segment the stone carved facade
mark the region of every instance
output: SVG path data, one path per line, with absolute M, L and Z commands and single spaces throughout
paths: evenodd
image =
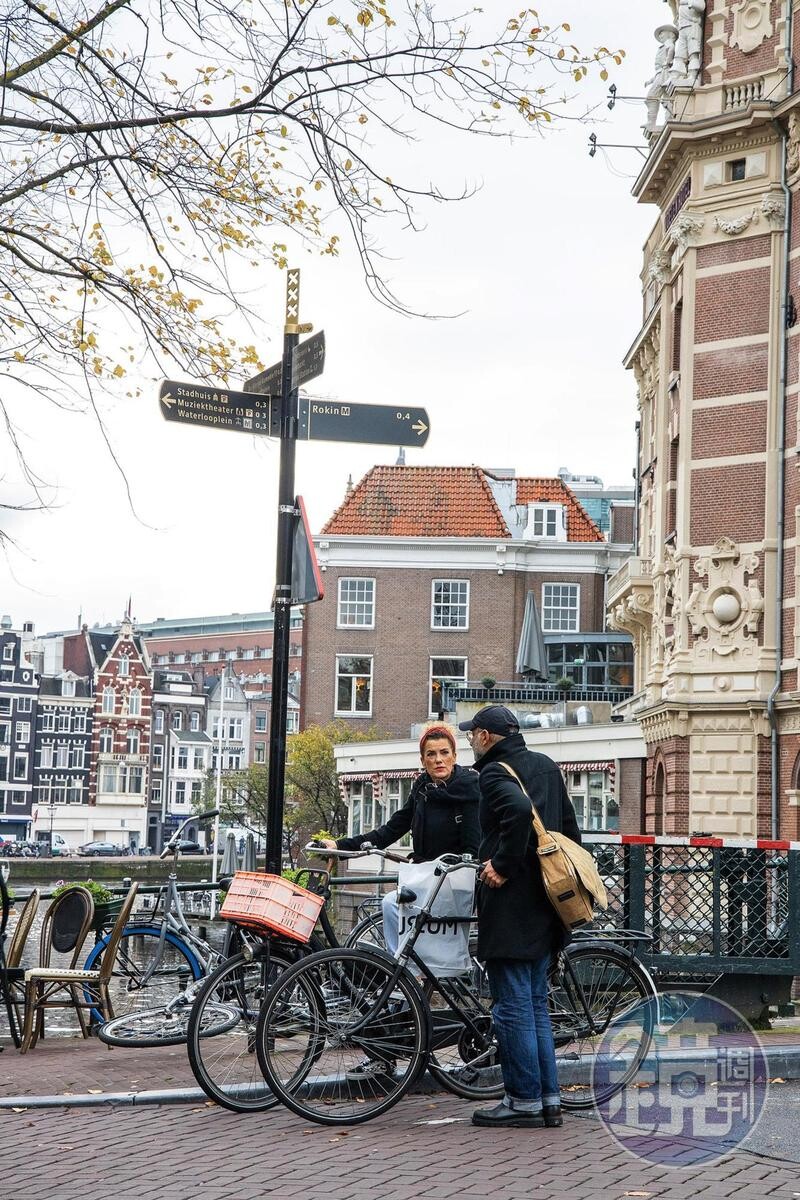
M 800 719 L 792 715 L 800 698 L 800 516 L 800 473 L 794 447 L 800 434 L 800 337 L 792 325 L 783 350 L 784 311 L 791 311 L 783 283 L 786 211 L 783 164 L 790 189 L 800 191 L 800 103 L 787 113 L 786 64 L 800 53 L 800 22 L 795 21 L 794 47 L 785 21 L 790 8 L 770 0 L 700 0 L 679 4 L 666 0 L 679 29 L 666 101 L 681 115 L 650 139 L 650 155 L 634 188 L 637 197 L 661 211 L 644 251 L 645 322 L 625 362 L 636 376 L 640 415 L 638 543 L 636 557 L 608 581 L 608 624 L 631 632 L 635 645 L 635 697 L 626 712 L 640 722 L 648 747 L 646 826 L 647 832 L 770 835 L 770 696 L 779 680 L 775 701 L 780 748 L 780 834 L 800 837 Z M 800 197 L 796 197 L 791 214 L 792 289 L 797 294 L 797 254 L 800 250 Z M 786 563 L 780 570 L 777 549 L 777 505 L 785 513 Z M 789 389 L 782 392 L 780 362 L 785 351 Z M 779 464 L 786 452 L 784 493 L 779 499 Z M 786 445 L 777 443 L 785 407 Z

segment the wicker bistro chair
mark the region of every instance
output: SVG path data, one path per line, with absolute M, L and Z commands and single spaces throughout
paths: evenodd
M 105 1021 L 114 1015 L 108 989 L 123 929 L 129 920 L 138 888 L 138 883 L 133 883 L 123 902 L 98 969 L 94 970 L 75 969 L 74 962 L 81 948 L 78 944 L 71 968 L 51 968 L 47 965 L 25 971 L 25 1014 L 21 1049 L 22 1053 L 35 1046 L 46 1009 L 73 1007 L 76 1011 L 83 1036 L 88 1037 L 88 1023 L 84 1010 L 99 1009 Z M 84 936 L 94 914 L 90 912 Z
M 33 889 L 26 900 L 16 924 L 5 954 L 5 986 L 8 997 L 13 1006 L 18 1030 L 22 1029 L 24 996 L 24 968 L 20 965 L 31 929 L 37 914 L 40 901 L 40 893 L 38 889 Z M 19 1046 L 19 1038 L 15 1042 Z
M 0 998 L 5 1008 L 12 1040 L 15 1046 L 20 1046 L 20 1039 L 18 1027 L 18 1015 L 12 1000 L 12 983 L 15 973 L 9 969 L 5 950 L 6 930 L 10 914 L 11 902 L 6 882 L 5 874 L 0 868 Z

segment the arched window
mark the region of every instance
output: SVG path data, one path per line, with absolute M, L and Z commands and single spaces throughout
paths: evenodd
M 102 710 L 103 714 L 113 714 L 115 707 L 115 693 L 113 687 L 107 686 L 103 689 L 102 702 Z
M 100 730 L 100 736 L 99 749 L 101 753 L 113 753 L 113 743 L 114 737 L 112 728 L 108 726 L 103 726 Z
M 142 697 L 141 690 L 137 688 L 132 688 L 129 695 L 128 712 L 129 716 L 141 716 L 141 701 Z
M 182 715 L 180 711 L 175 711 L 172 715 L 172 729 L 179 732 L 182 728 Z
M 654 821 L 655 823 L 653 832 L 656 836 L 663 835 L 664 831 L 664 810 L 665 788 L 665 773 L 663 763 L 659 762 L 656 768 L 654 788 L 654 796 L 655 804 Z

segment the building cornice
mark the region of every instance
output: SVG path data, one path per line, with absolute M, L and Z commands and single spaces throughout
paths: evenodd
M 353 535 L 330 535 L 314 537 L 320 567 L 371 569 L 388 568 L 439 571 L 445 570 L 544 573 L 555 571 L 571 573 L 601 572 L 617 569 L 630 553 L 629 547 L 603 542 L 523 542 L 510 539 L 488 539 L 365 537 Z

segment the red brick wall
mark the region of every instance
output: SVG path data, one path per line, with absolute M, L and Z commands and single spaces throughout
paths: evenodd
M 758 541 L 764 538 L 764 507 L 765 463 L 737 463 L 730 466 L 694 469 L 691 473 L 691 542 L 694 547 L 712 545 L 719 537 L 728 536 L 737 541 Z
M 692 419 L 692 458 L 697 459 L 762 452 L 766 449 L 767 405 L 766 400 L 720 407 L 695 409 Z
M 345 718 L 359 730 L 373 724 L 383 732 L 407 737 L 411 725 L 428 719 L 429 657 L 467 656 L 469 679 L 478 680 L 489 674 L 498 682 L 516 679 L 515 663 L 527 590 L 532 588 L 541 611 L 542 583 L 549 582 L 579 583 L 581 632 L 600 631 L 603 627 L 603 575 L 582 575 L 480 571 L 380 568 L 375 569 L 329 568 L 325 575 L 326 599 L 308 608 L 306 616 L 302 706 L 304 724 L 325 723 L 334 718 L 336 654 L 373 655 L 372 718 Z M 376 578 L 375 630 L 336 629 L 339 577 Z M 431 630 L 431 587 L 434 578 L 468 579 L 470 583 L 469 630 Z
M 695 353 L 693 397 L 700 399 L 721 397 L 754 391 L 765 391 L 768 385 L 768 348 L 766 344 L 728 348 L 724 350 Z M 728 336 L 723 328 L 719 334 L 720 338 Z
M 695 342 L 700 344 L 704 342 L 766 333 L 769 327 L 770 267 L 763 266 L 722 275 L 698 278 L 696 282 Z
M 688 738 L 672 737 L 658 743 L 649 745 L 646 772 L 645 821 L 645 832 L 651 834 L 662 833 L 666 835 L 685 836 L 689 834 L 689 744 Z M 657 771 L 660 764 L 664 767 L 665 776 L 663 828 L 657 828 L 656 800 L 655 793 Z
M 646 759 L 625 759 L 618 762 L 617 792 L 620 808 L 619 817 L 621 834 L 639 834 L 644 832 L 645 824 L 645 813 L 644 808 L 646 773 Z
M 100 745 L 100 731 L 102 726 L 110 726 L 114 731 L 113 753 L 126 754 L 126 737 L 129 729 L 138 729 L 140 737 L 139 746 L 139 755 L 144 756 L 143 789 L 141 800 L 143 807 L 147 804 L 149 784 L 147 764 L 150 752 L 152 692 L 152 679 L 133 643 L 129 641 L 129 674 L 122 678 L 118 673 L 118 659 L 120 644 L 116 644 L 112 652 L 115 657 L 109 657 L 98 672 L 95 688 L 95 697 L 89 779 L 89 804 L 96 804 Z M 141 711 L 138 717 L 122 716 L 120 697 L 128 684 L 141 690 Z M 114 715 L 102 713 L 103 690 L 109 684 L 117 691 Z
M 697 265 L 698 269 L 722 265 L 754 259 L 768 257 L 771 250 L 771 234 L 764 234 L 752 237 L 745 237 L 731 241 L 699 247 L 697 251 Z
M 724 49 L 725 66 L 724 80 L 734 80 L 774 68 L 776 64 L 776 50 L 779 44 L 778 31 L 778 21 L 785 6 L 785 0 L 771 0 L 770 15 L 774 33 L 754 50 L 746 54 L 740 49 L 729 44 L 734 25 L 734 3 L 729 4 L 724 27 L 725 44 Z M 707 4 L 705 24 L 704 81 L 709 82 L 708 67 L 711 60 L 711 48 L 706 44 L 713 28 Z

